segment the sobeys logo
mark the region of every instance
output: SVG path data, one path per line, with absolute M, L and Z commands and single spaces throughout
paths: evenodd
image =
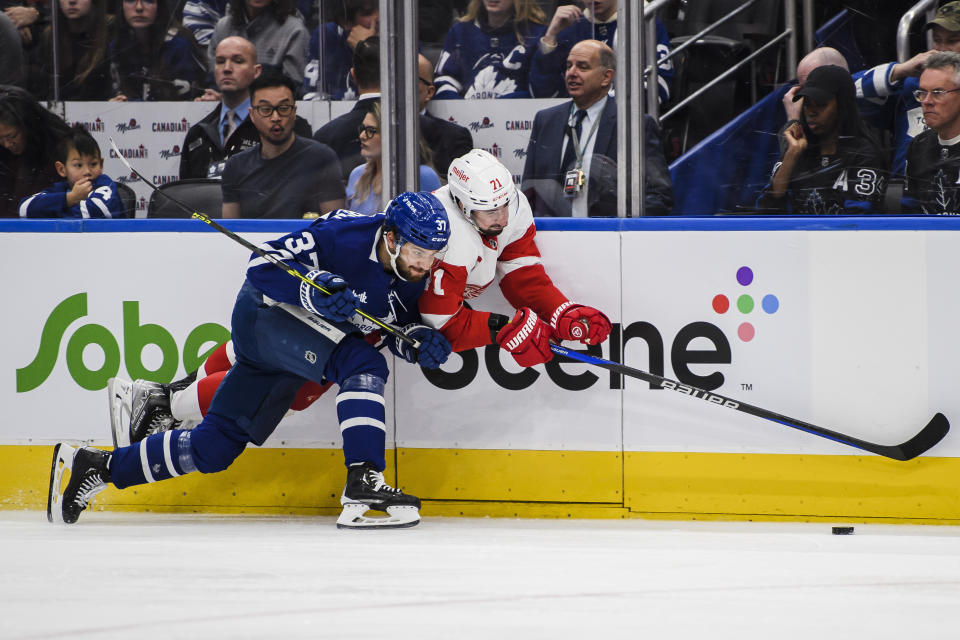
M 123 361 L 131 378 L 146 378 L 161 382 L 171 382 L 177 373 L 180 357 L 176 341 L 169 331 L 156 324 L 140 324 L 140 303 L 136 301 L 122 301 L 123 332 Z M 79 327 L 69 337 L 66 348 L 66 362 L 68 370 L 76 383 L 82 388 L 93 391 L 104 389 L 108 379 L 117 375 L 121 364 L 121 344 L 105 326 L 90 323 Z M 50 376 L 57 362 L 61 342 L 70 325 L 87 314 L 87 293 L 83 292 L 69 297 L 55 307 L 44 324 L 37 353 L 32 362 L 16 371 L 17 393 L 27 392 L 37 388 Z M 230 331 L 218 323 L 203 323 L 194 328 L 185 339 L 182 349 L 184 370 L 189 372 L 198 368 L 212 348 L 230 338 Z M 142 351 L 150 344 L 158 346 L 163 357 L 160 366 L 156 370 L 147 369 L 142 362 Z M 88 345 L 97 345 L 103 352 L 103 365 L 98 369 L 91 371 L 84 362 L 83 355 Z

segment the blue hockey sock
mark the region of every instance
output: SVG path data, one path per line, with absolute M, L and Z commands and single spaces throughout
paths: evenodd
M 385 467 L 384 451 L 385 445 L 385 403 L 383 395 L 385 381 L 378 376 L 367 374 L 357 374 L 345 380 L 337 397 L 337 411 L 342 434 L 345 463 L 349 465 L 358 462 L 372 462 L 381 472 Z
M 111 482 L 119 488 L 158 481 L 185 474 L 197 470 L 190 445 L 190 431 L 178 430 L 170 430 L 165 432 L 153 434 L 141 441 L 129 446 L 118 448 L 113 451 L 110 467 Z

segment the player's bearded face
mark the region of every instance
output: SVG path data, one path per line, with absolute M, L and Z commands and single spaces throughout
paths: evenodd
M 429 274 L 431 269 L 438 258 L 438 252 L 419 247 L 407 241 L 401 247 L 397 261 L 397 269 L 402 277 L 407 281 L 416 282 L 422 280 Z
M 471 214 L 481 234 L 485 236 L 498 236 L 508 224 L 509 209 L 508 205 L 504 205 L 495 209 L 483 211 L 474 210 Z

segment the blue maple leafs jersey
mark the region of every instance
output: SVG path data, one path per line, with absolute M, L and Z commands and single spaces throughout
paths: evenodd
M 376 254 L 376 248 L 381 236 L 380 229 L 385 218 L 383 214 L 367 215 L 341 209 L 324 215 L 305 228 L 260 245 L 261 249 L 279 259 L 285 264 L 303 274 L 319 269 L 341 276 L 360 299 L 359 309 L 383 321 L 401 326 L 420 320 L 416 302 L 427 282 L 406 282 L 385 271 Z M 302 307 L 301 294 L 309 285 L 285 272 L 267 260 L 253 253 L 248 264 L 247 279 L 266 296 L 274 300 Z M 380 327 L 356 313 L 349 322 L 365 334 L 375 331 Z
M 101 174 L 92 183 L 93 189 L 90 195 L 79 203 L 68 208 L 66 204 L 66 195 L 71 189 L 66 181 L 57 182 L 51 188 L 25 198 L 19 203 L 19 216 L 25 218 L 125 218 L 125 209 L 114 181 L 105 174 Z
M 475 22 L 457 22 L 448 32 L 442 52 L 437 62 L 435 75 L 436 99 L 455 98 L 529 98 L 528 77 L 531 60 L 540 38 L 546 32 L 546 27 L 535 23 L 520 23 L 519 32 L 526 35 L 521 39 L 517 38 L 512 21 L 495 30 Z

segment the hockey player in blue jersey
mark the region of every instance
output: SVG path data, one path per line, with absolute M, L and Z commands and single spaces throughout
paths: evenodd
M 50 188 L 22 199 L 19 205 L 19 217 L 24 218 L 108 218 L 125 217 L 126 212 L 113 180 L 103 173 L 103 161 L 98 144 L 82 126 L 76 124 L 69 134 L 58 143 L 54 156 L 56 172 L 65 180 L 56 183 Z
M 140 442 L 108 452 L 88 447 L 74 448 L 61 442 L 54 450 L 47 518 L 54 522 L 74 523 L 93 497 L 109 482 L 120 488 L 158 481 L 195 471 L 213 473 L 226 469 L 250 442 L 259 446 L 270 436 L 305 381 L 331 381 L 338 385 L 337 406 L 347 473 L 338 527 L 411 527 L 419 522 L 420 500 L 384 482 L 385 410 L 383 391 L 389 373 L 385 357 L 362 337 L 379 327 L 356 311 L 402 327 L 404 334 L 420 343 L 416 349 L 396 337 L 386 338 L 394 355 L 428 368 L 438 368 L 450 354 L 450 344 L 439 332 L 420 323 L 417 301 L 424 288 L 424 281 L 449 240 L 450 228 L 444 206 L 430 193 L 403 193 L 391 202 L 385 214 L 367 216 L 340 209 L 303 228 L 260 247 L 327 291 L 327 295 L 254 253 L 233 311 L 232 332 L 236 362 L 222 382 L 207 415 L 192 431 L 176 429 L 151 435 Z M 372 518 L 363 515 L 369 508 L 387 512 L 387 517 Z M 62 488 L 62 473 L 71 468 L 70 481 Z

